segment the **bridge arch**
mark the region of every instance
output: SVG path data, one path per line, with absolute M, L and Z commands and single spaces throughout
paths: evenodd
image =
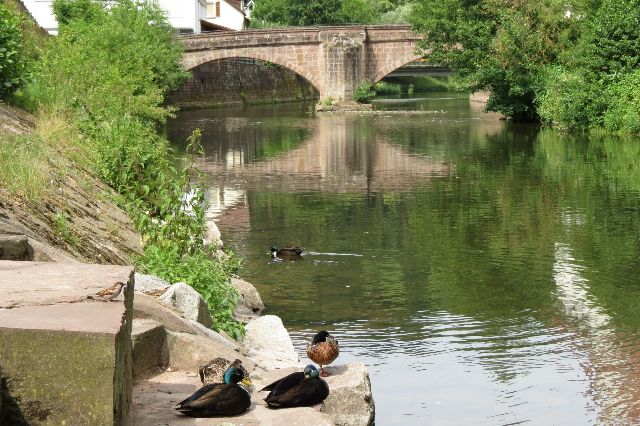
M 386 65 L 379 70 L 377 70 L 377 73 L 374 77 L 372 83 L 376 83 L 383 79 L 386 76 L 399 68 L 412 62 L 423 58 L 423 55 L 418 55 L 413 52 L 395 60 L 391 63 Z
M 275 55 L 268 52 L 261 51 L 253 51 L 250 49 L 241 49 L 237 51 L 235 49 L 231 50 L 210 51 L 198 57 L 198 60 L 190 62 L 184 66 L 188 70 L 192 70 L 201 65 L 218 60 L 229 59 L 235 59 L 248 58 L 276 64 L 288 69 L 304 78 L 316 90 L 320 93 L 321 83 L 317 78 L 299 65 L 292 62 L 282 55 Z

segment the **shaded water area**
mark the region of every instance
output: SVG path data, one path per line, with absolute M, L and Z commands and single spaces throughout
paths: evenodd
M 376 101 L 377 108 L 390 111 L 365 115 L 353 113 L 312 115 L 304 104 L 183 112 L 169 125 L 169 137 L 178 144 L 197 126 L 203 130 L 206 154 L 198 164 L 208 175 L 210 206 L 208 214 L 219 223 L 226 245 L 246 260 L 241 275 L 258 287 L 269 312 L 281 316 L 304 363 L 306 342 L 317 329 L 326 328 L 339 339 L 342 350 L 338 362 L 363 361 L 370 369 L 378 425 L 623 424 L 640 424 L 640 140 L 570 137 L 556 130 L 510 124 L 483 112 L 464 95 L 435 94 L 420 98 Z M 267 251 L 272 244 L 305 246 L 306 254 L 301 261 L 272 261 Z

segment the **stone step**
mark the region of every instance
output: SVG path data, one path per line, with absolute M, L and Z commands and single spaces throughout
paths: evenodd
M 2 381 L 6 384 L 2 397 L 3 404 L 11 403 L 11 408 L 3 407 L 3 412 L 11 414 L 12 418 L 0 418 L 0 424 L 15 424 L 21 421 L 32 423 L 62 424 L 70 422 L 80 424 L 125 424 L 128 417 L 132 386 L 131 363 L 131 337 L 133 294 L 133 268 L 129 267 L 79 264 L 0 261 L 0 361 Z M 119 295 L 108 302 L 113 289 L 122 289 Z
M 152 319 L 134 319 L 132 329 L 132 362 L 133 376 L 137 377 L 142 375 L 149 371 L 158 370 L 163 370 L 169 364 L 169 351 L 167 345 L 167 333 L 163 324 Z

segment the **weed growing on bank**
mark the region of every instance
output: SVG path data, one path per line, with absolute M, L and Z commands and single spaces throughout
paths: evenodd
M 373 84 L 368 81 L 364 80 L 357 85 L 354 91 L 353 96 L 353 100 L 359 103 L 368 103 L 375 97 L 376 93 L 373 89 Z
M 159 135 L 156 128 L 170 116 L 171 110 L 162 104 L 166 93 L 179 85 L 187 77 L 181 66 L 182 46 L 173 39 L 173 32 L 162 10 L 155 2 L 124 0 L 112 1 L 107 9 L 98 2 L 75 0 L 55 0 L 53 4 L 60 27 L 59 34 L 42 54 L 32 79 L 18 94 L 25 104 L 42 111 L 61 111 L 75 131 L 69 133 L 77 155 L 84 158 L 118 194 L 118 202 L 130 215 L 136 228 L 142 234 L 144 249 L 136 264 L 141 271 L 153 274 L 172 282 L 184 281 L 202 294 L 209 305 L 215 328 L 237 337 L 243 333 L 242 325 L 233 320 L 232 313 L 238 296 L 229 282 L 230 274 L 237 270 L 239 263 L 233 256 L 219 260 L 211 248 L 205 245 L 204 190 L 197 182 L 193 166 L 183 171 L 175 166 L 177 162 L 167 140 Z M 197 136 L 193 148 L 200 144 Z

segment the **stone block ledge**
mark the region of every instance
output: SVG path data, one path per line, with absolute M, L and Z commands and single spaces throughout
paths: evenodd
M 79 424 L 126 424 L 131 398 L 132 377 L 131 372 L 131 335 L 133 292 L 133 267 L 54 263 L 0 261 L 0 366 L 2 403 L 8 405 L 0 413 L 0 424 L 62 424 L 72 422 Z M 97 299 L 108 297 L 112 288 L 121 290 L 111 303 Z

